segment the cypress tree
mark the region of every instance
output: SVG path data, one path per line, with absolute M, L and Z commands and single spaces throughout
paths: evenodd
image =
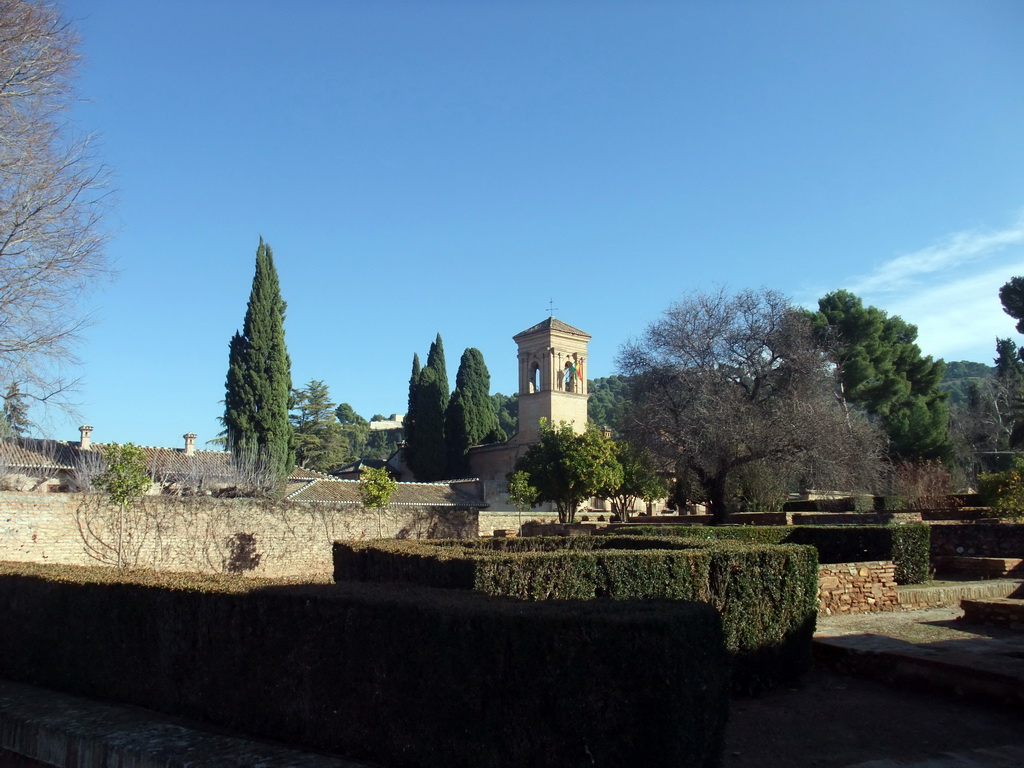
M 228 443 L 236 454 L 247 459 L 257 458 L 266 462 L 272 471 L 284 476 L 294 464 L 293 438 L 288 409 L 291 390 L 290 361 L 285 344 L 284 321 L 286 305 L 281 296 L 279 281 L 270 247 L 260 238 L 256 256 L 256 267 L 242 332 L 234 334 L 229 345 L 229 367 L 226 384 L 225 415 Z
M 403 423 L 404 440 L 405 440 L 404 458 L 411 471 L 416 474 L 417 459 L 416 455 L 417 437 L 417 423 L 416 410 L 418 397 L 417 395 L 421 366 L 418 354 L 414 353 L 412 365 L 412 370 L 409 382 L 409 388 L 407 408 Z
M 405 420 L 406 462 L 417 480 L 428 482 L 443 479 L 445 473 L 447 458 L 444 433 L 445 417 L 449 402 L 448 380 L 442 340 L 439 333 L 429 349 L 426 365 L 420 370 L 418 356 L 414 356 L 407 414 Z
M 471 446 L 495 442 L 504 438 L 489 393 L 490 377 L 481 352 L 473 347 L 463 352 L 456 378 L 456 389 L 451 398 L 446 415 L 445 437 L 448 456 L 448 477 L 464 477 L 470 472 L 466 455 Z

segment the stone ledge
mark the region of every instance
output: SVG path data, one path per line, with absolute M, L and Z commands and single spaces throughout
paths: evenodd
M 0 748 L 60 768 L 100 768 L 104 766 L 122 766 L 126 768 L 368 768 L 361 764 L 326 755 L 302 752 L 280 745 L 250 740 L 213 730 L 202 730 L 197 726 L 144 709 L 108 704 L 0 679 Z

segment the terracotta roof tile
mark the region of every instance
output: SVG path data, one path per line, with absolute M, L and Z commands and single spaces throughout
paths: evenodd
M 556 331 L 589 339 L 593 336 L 579 329 L 569 325 L 553 317 L 550 317 L 545 320 L 515 335 L 512 340 L 516 340 L 529 335 L 545 331 Z
M 446 483 L 398 483 L 395 493 L 389 506 L 440 506 L 482 508 L 489 505 L 479 497 Z M 359 482 L 354 480 L 332 479 L 316 479 L 286 496 L 286 500 L 307 503 L 324 503 L 359 504 Z

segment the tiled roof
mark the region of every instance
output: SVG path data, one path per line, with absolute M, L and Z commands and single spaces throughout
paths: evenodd
M 101 461 L 104 444 L 94 442 L 91 447 L 83 450 L 79 443 L 28 438 L 2 438 L 0 442 L 0 464 L 10 468 L 23 469 L 71 470 L 83 461 Z M 139 446 L 145 456 L 148 468 L 155 475 L 165 477 L 202 474 L 208 476 L 216 476 L 228 474 L 231 468 L 230 454 L 224 451 L 196 450 L 190 455 L 186 455 L 183 448 L 166 448 Z
M 439 506 L 481 508 L 489 505 L 479 497 L 445 483 L 398 483 L 389 506 Z M 332 479 L 313 480 L 300 489 L 287 495 L 285 500 L 308 503 L 325 503 L 360 504 L 359 482 L 354 480 Z
M 0 465 L 13 469 L 38 469 L 67 470 L 73 467 L 78 449 L 64 442 L 26 438 L 5 438 L 0 441 Z
M 550 317 L 540 323 L 517 334 L 512 338 L 516 341 L 523 337 L 545 331 L 554 331 L 582 337 L 588 339 L 592 338 L 590 334 L 567 324 L 553 317 Z
M 318 479 L 329 479 L 332 475 L 307 468 L 297 466 L 289 473 L 288 482 L 307 481 Z
M 332 471 L 328 476 L 338 477 L 348 474 L 358 473 L 365 469 L 370 468 L 378 469 L 382 468 L 386 468 L 393 474 L 394 470 L 389 464 L 387 460 L 372 458 L 363 458 Z

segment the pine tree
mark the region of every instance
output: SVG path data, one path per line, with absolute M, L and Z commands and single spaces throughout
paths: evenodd
M 905 460 L 948 459 L 952 447 L 948 432 L 947 394 L 939 388 L 946 364 L 923 355 L 916 342 L 917 328 L 897 316 L 889 316 L 883 311 L 871 306 L 865 307 L 860 298 L 849 292 L 840 290 L 819 299 L 819 311 L 810 315 L 816 334 L 837 365 L 843 401 L 862 407 L 881 422 L 889 439 L 890 456 Z
M 277 474 L 284 476 L 294 464 L 293 436 L 288 411 L 291 388 L 290 361 L 285 344 L 284 323 L 286 305 L 281 296 L 278 276 L 274 265 L 272 251 L 261 238 L 257 251 L 255 273 L 242 332 L 235 334 L 230 343 L 225 402 L 225 423 L 229 445 L 236 454 L 250 459 L 256 457 Z
M 329 472 L 345 463 L 349 446 L 335 412 L 336 404 L 330 401 L 329 387 L 321 380 L 311 380 L 304 388 L 294 391 L 291 420 L 294 430 L 296 460 L 299 466 L 323 472 Z
M 490 377 L 481 352 L 473 347 L 463 352 L 456 378 L 456 389 L 452 396 L 446 413 L 445 434 L 448 462 L 448 477 L 462 477 L 470 473 L 466 453 L 471 446 L 495 442 L 504 438 L 504 433 L 500 430 L 489 392 Z

